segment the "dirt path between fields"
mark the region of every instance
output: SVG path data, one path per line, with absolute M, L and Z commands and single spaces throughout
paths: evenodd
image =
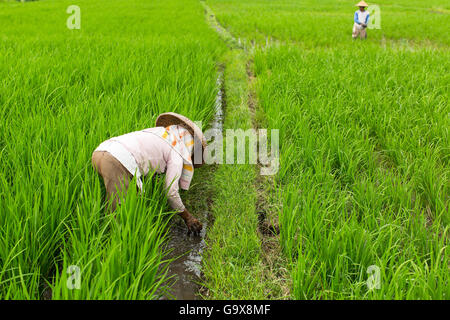
M 290 288 L 288 272 L 281 250 L 279 239 L 278 210 L 280 206 L 273 195 L 273 176 L 263 176 L 258 174 L 254 182 L 254 187 L 257 193 L 256 213 L 258 216 L 259 223 L 257 232 L 261 241 L 262 255 L 263 261 L 265 265 L 264 270 L 264 278 L 262 281 L 273 284 L 277 289 L 274 297 L 269 296 L 266 298 L 288 298 L 290 294 L 289 289 Z M 253 71 L 253 65 L 252 54 L 257 47 L 254 42 L 248 41 L 245 39 L 236 38 L 223 27 L 216 19 L 213 11 L 208 7 L 204 1 L 201 2 L 204 8 L 207 21 L 210 25 L 219 35 L 231 50 L 241 50 L 245 52 L 247 57 L 246 66 L 248 86 L 249 90 L 248 92 L 247 103 L 251 116 L 252 125 L 254 129 L 260 128 L 261 124 L 258 119 L 265 116 L 259 110 L 256 92 L 256 77 Z M 262 49 L 279 44 L 279 41 L 266 37 L 266 44 Z M 260 171 L 260 164 L 254 169 Z

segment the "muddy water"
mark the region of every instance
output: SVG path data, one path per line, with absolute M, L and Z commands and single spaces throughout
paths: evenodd
M 174 277 L 175 283 L 170 286 L 170 296 L 165 296 L 164 299 L 193 300 L 198 299 L 197 293 L 200 287 L 202 254 L 206 246 L 205 239 L 206 232 L 210 218 L 210 212 L 208 207 L 203 207 L 202 210 L 193 212 L 196 217 L 202 222 L 203 228 L 199 236 L 187 235 L 187 228 L 181 218 L 174 217 L 170 230 L 170 238 L 167 243 L 167 248 L 172 250 L 168 257 L 176 259 L 169 266 L 168 271 L 169 275 Z M 217 79 L 217 83 L 218 91 L 215 102 L 215 115 L 211 127 L 222 131 L 223 127 L 223 93 L 222 89 L 223 77 L 223 73 L 219 72 Z M 208 168 L 202 168 L 202 170 L 208 170 Z M 187 192 L 192 192 L 195 190 L 191 190 Z
M 209 213 L 205 212 L 201 214 L 196 212 L 196 216 L 203 222 L 203 228 L 199 236 L 188 236 L 186 227 L 181 218 L 177 219 L 175 216 L 176 221 L 171 227 L 169 240 L 166 248 L 174 250 L 167 257 L 177 259 L 170 264 L 168 272 L 170 276 L 174 276 L 173 280 L 176 281 L 171 286 L 169 291 L 171 296 L 166 296 L 165 299 L 192 300 L 197 299 L 197 294 L 199 287 L 198 281 L 201 279 L 201 267 L 202 253 L 206 245 L 204 239 L 206 232 Z

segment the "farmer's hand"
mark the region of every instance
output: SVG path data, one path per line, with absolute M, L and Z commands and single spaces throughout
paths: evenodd
M 367 26 L 367 24 L 363 23 L 362 24 L 363 28 L 366 28 Z
M 202 223 L 195 218 L 193 217 L 186 221 L 186 224 L 188 228 L 188 234 L 193 233 L 193 234 L 198 236 L 199 235 L 201 230 L 202 230 Z
M 181 213 L 181 215 L 185 222 L 188 229 L 188 234 L 192 233 L 195 235 L 199 235 L 199 234 L 202 229 L 202 224 L 192 215 L 185 209 L 184 212 Z

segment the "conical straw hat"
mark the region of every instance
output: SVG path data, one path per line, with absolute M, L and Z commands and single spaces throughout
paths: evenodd
M 201 143 L 202 147 L 202 154 L 207 145 L 206 139 L 203 134 L 201 129 L 192 121 L 188 118 L 180 114 L 172 112 L 166 112 L 168 113 L 163 113 L 158 116 L 156 120 L 156 127 L 166 127 L 172 125 L 182 125 L 193 135 L 195 143 Z M 194 162 L 194 167 L 199 167 L 203 164 L 203 160 L 201 164 L 195 164 Z
M 360 1 L 359 3 L 354 6 L 363 7 L 368 7 L 368 4 L 364 1 Z

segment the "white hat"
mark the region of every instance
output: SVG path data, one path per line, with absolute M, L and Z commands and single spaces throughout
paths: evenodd
M 354 6 L 363 7 L 368 7 L 368 4 L 364 1 L 360 1 L 359 3 Z

